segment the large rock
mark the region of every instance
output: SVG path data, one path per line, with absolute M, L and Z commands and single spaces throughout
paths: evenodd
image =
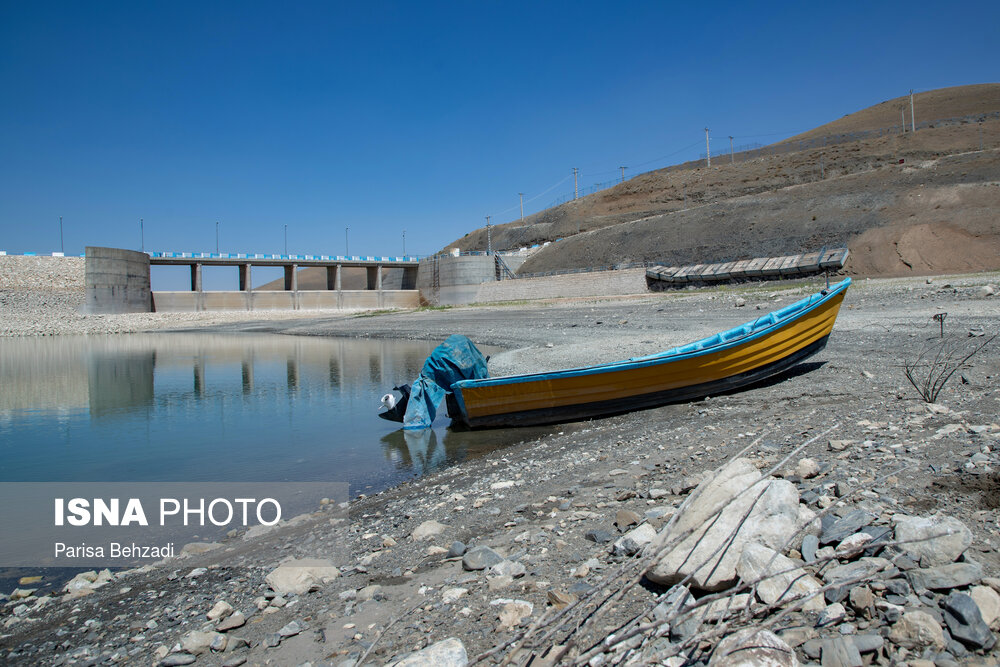
M 421 541 L 440 534 L 449 528 L 449 527 L 434 520 L 423 521 L 412 533 L 411 536 L 415 541 Z
M 781 548 L 795 530 L 799 515 L 799 502 L 797 488 L 788 481 L 762 478 L 759 472 L 748 459 L 734 459 L 716 474 L 708 477 L 693 492 L 690 504 L 681 512 L 669 533 L 664 530 L 648 548 L 647 553 L 658 550 L 689 531 L 693 532 L 665 553 L 646 573 L 651 581 L 671 586 L 692 574 L 691 586 L 708 591 L 722 590 L 737 581 L 736 566 L 745 545 L 754 542 L 776 549 Z M 724 546 L 735 535 L 728 547 Z
M 225 636 L 215 632 L 210 632 L 190 631 L 181 638 L 180 644 L 184 652 L 194 655 L 199 655 L 209 651 L 214 641 L 219 637 Z
M 710 667 L 798 667 L 799 663 L 793 650 L 783 641 L 770 631 L 749 628 L 728 636 L 719 643 L 710 662 Z
M 961 563 L 953 563 L 930 568 L 910 569 L 906 574 L 910 584 L 919 592 L 926 589 L 937 590 L 945 590 L 977 584 L 982 580 L 983 573 L 982 568 L 979 564 L 972 562 L 965 562 Z
M 280 565 L 266 576 L 266 582 L 276 593 L 300 595 L 319 588 L 339 576 L 341 572 L 327 559 L 293 559 Z
M 916 610 L 904 613 L 900 619 L 892 626 L 889 636 L 890 641 L 900 646 L 911 649 L 918 649 L 926 647 L 932 647 L 938 650 L 944 649 L 946 645 L 942 628 L 934 618 L 924 611 Z
M 914 559 L 926 566 L 943 565 L 954 562 L 972 543 L 972 533 L 961 521 L 946 515 L 938 513 L 930 517 L 915 517 L 896 515 L 894 519 L 896 540 L 903 544 L 899 545 Z
M 1000 629 L 1000 595 L 994 589 L 989 586 L 975 586 L 970 589 L 969 594 L 973 599 L 979 609 L 985 623 L 993 630 Z
M 459 639 L 453 637 L 435 643 L 419 651 L 410 654 L 394 662 L 390 662 L 390 667 L 465 667 L 468 663 L 468 658 L 465 647 Z
M 751 542 L 745 546 L 736 568 L 737 573 L 747 584 L 757 584 L 757 594 L 763 602 L 770 604 L 783 600 L 794 601 L 806 596 L 812 596 L 803 606 L 804 610 L 822 610 L 825 606 L 824 598 L 820 590 L 823 584 L 803 570 L 795 567 L 795 563 L 788 558 L 767 547 Z
M 973 598 L 964 593 L 952 592 L 944 602 L 944 619 L 952 636 L 974 650 L 982 649 L 989 650 L 996 644 L 996 639 L 985 622 L 978 607 Z

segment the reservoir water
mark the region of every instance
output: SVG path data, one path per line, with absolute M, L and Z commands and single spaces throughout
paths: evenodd
M 444 405 L 432 430 L 405 436 L 396 424 L 376 418 L 380 396 L 400 382 L 412 382 L 435 343 L 306 337 L 269 334 L 162 333 L 108 336 L 5 339 L 0 346 L 0 481 L 99 482 L 124 481 L 315 481 L 350 482 L 351 495 L 377 491 L 410 478 L 500 447 L 540 437 L 552 429 L 542 428 L 474 432 L 449 430 Z

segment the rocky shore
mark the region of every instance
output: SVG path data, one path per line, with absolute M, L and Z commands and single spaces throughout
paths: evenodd
M 85 575 L 53 594 L 28 579 L 2 606 L 0 660 L 13 664 L 309 665 L 591 664 L 741 664 L 906 665 L 998 664 L 995 632 L 1000 626 L 1000 422 L 1000 345 L 990 344 L 959 367 L 934 404 L 921 401 L 902 368 L 940 340 L 934 313 L 946 312 L 946 341 L 971 346 L 1000 330 L 1000 306 L 989 290 L 997 275 L 945 279 L 860 282 L 851 288 L 827 350 L 789 374 L 751 390 L 569 426 L 543 439 L 487 454 L 388 491 L 350 501 L 346 521 L 329 505 L 262 536 L 237 535 L 217 544 L 190 546 L 179 559 L 139 571 Z M 796 298 L 795 289 L 761 286 L 624 300 L 453 310 L 263 325 L 286 333 L 436 338 L 460 330 L 479 342 L 516 348 L 497 356 L 499 365 L 579 363 L 730 326 Z

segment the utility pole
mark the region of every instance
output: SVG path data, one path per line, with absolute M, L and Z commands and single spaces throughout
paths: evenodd
M 348 234 L 349 230 L 349 226 L 345 226 L 345 256 L 349 258 L 350 257 L 349 248 L 349 239 Z
M 140 247 L 142 252 L 144 252 L 144 224 L 142 218 L 140 218 Z
M 913 89 L 910 89 L 910 97 L 911 119 L 911 131 L 915 133 L 915 123 L 914 106 Z
M 288 255 L 287 244 L 287 224 L 284 224 L 284 255 L 286 256 Z
M 706 153 L 707 167 L 711 167 L 711 160 L 709 140 L 709 128 L 707 127 L 705 128 L 706 148 Z
M 524 220 L 523 207 L 523 199 L 524 193 L 517 193 L 519 194 L 520 202 L 520 217 L 522 224 Z
M 579 172 L 578 168 L 574 167 L 573 169 L 574 179 L 574 199 L 578 199 L 578 172 Z
M 731 164 L 734 164 L 734 157 L 733 140 L 734 138 L 731 134 L 729 137 L 731 153 Z
M 621 171 L 621 183 L 624 183 L 625 179 L 625 173 L 624 175 L 625 169 L 628 167 L 622 166 L 618 167 Z
M 405 242 L 406 230 L 404 229 L 402 233 L 403 253 L 402 253 L 405 258 L 406 255 Z
M 487 215 L 486 218 L 487 223 L 488 245 L 488 255 L 492 255 L 492 251 L 491 228 L 491 221 L 490 223 L 491 216 Z
M 219 221 L 217 221 L 216 224 L 216 254 L 219 254 Z
M 63 232 L 63 217 L 59 215 L 60 229 L 60 247 L 63 254 L 65 253 L 64 249 Z
M 901 105 L 900 109 L 901 113 L 901 133 L 905 133 L 905 105 Z

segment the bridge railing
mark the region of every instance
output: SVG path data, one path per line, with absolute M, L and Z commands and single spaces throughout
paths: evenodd
M 414 262 L 422 258 L 418 255 L 388 256 L 357 255 L 351 256 L 329 255 L 293 254 L 232 253 L 178 252 L 146 252 L 152 258 L 177 259 L 227 259 L 309 261 L 349 261 Z

